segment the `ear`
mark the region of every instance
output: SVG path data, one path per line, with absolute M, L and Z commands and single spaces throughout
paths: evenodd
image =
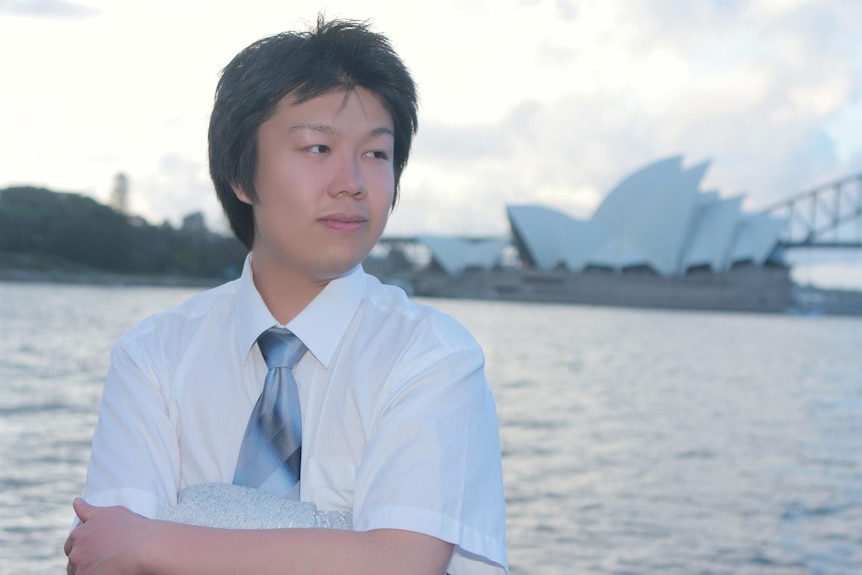
M 231 187 L 236 197 L 242 202 L 250 205 L 254 204 L 252 200 L 240 185 L 231 183 Z

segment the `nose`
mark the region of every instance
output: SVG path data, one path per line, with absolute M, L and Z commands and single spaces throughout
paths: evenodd
M 342 157 L 336 167 L 332 180 L 330 190 L 330 194 L 334 196 L 345 194 L 358 198 L 364 197 L 366 193 L 366 185 L 360 169 L 359 161 L 353 157 Z

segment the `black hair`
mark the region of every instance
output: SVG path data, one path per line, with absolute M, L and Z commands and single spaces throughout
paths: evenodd
M 210 173 L 219 199 L 237 238 L 250 250 L 254 240 L 254 224 L 252 207 L 235 196 L 233 185 L 240 187 L 254 203 L 258 200 L 254 184 L 257 160 L 257 138 L 259 126 L 273 114 L 282 98 L 292 92 L 298 104 L 333 91 L 351 92 L 360 86 L 376 95 L 390 114 L 394 129 L 394 166 L 395 188 L 393 207 L 397 201 L 400 177 L 408 159 L 413 136 L 418 128 L 416 87 L 409 72 L 385 36 L 371 31 L 367 23 L 347 20 L 327 21 L 320 15 L 315 27 L 306 32 L 286 32 L 258 40 L 240 52 L 222 71 L 217 87 L 208 133 Z

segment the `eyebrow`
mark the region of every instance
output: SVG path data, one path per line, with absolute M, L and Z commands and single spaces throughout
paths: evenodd
M 381 126 L 370 131 L 368 136 L 378 136 L 385 135 L 394 136 L 393 130 L 385 126 Z
M 308 131 L 335 135 L 336 131 L 332 126 L 322 123 L 302 123 L 291 127 L 287 132 L 292 134 L 297 132 Z
M 329 135 L 337 135 L 338 133 L 331 125 L 323 123 L 307 122 L 309 123 L 302 123 L 291 127 L 288 131 L 289 134 L 306 131 L 321 133 Z M 371 130 L 368 134 L 368 137 L 387 136 L 385 135 L 394 136 L 393 130 L 386 126 L 381 126 Z

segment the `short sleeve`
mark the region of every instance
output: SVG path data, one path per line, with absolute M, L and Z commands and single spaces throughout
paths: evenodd
M 354 523 L 357 530 L 388 528 L 421 532 L 455 544 L 455 552 L 448 570 L 453 575 L 506 573 L 505 519 L 499 434 L 495 404 L 484 374 L 484 358 L 480 348 L 475 344 L 454 349 L 446 345 L 424 350 L 413 356 L 408 353 L 392 373 L 394 384 L 381 406 L 375 429 L 366 446 L 356 476 L 354 496 Z
M 179 450 L 176 427 L 172 422 L 160 385 L 163 375 L 158 361 L 144 352 L 132 341 L 121 339 L 111 352 L 111 365 L 105 381 L 98 422 L 95 429 L 83 497 L 93 505 L 122 505 L 143 516 L 154 517 L 161 507 L 176 503 L 179 468 Z

